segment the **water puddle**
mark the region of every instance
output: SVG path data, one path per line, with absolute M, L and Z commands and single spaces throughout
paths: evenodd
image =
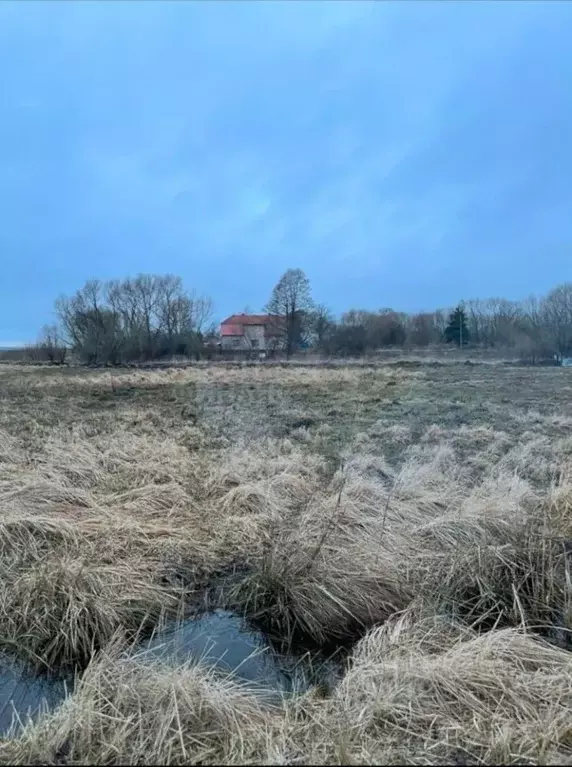
M 199 617 L 174 624 L 139 643 L 134 654 L 142 662 L 158 659 L 175 666 L 193 661 L 213 667 L 224 675 L 230 675 L 271 703 L 279 703 L 283 696 L 305 691 L 317 685 L 325 692 L 334 685 L 339 675 L 340 664 L 317 653 L 286 654 L 277 650 L 263 633 L 249 628 L 241 617 L 229 612 L 218 610 Z M 73 690 L 73 679 L 50 678 L 27 672 L 23 666 L 5 656 L 0 656 L 0 736 L 5 735 L 14 723 L 16 733 L 25 724 L 36 719 L 44 711 L 54 710 Z
M 0 735 L 5 735 L 13 724 L 16 732 L 31 720 L 35 720 L 42 712 L 51 710 L 61 704 L 73 687 L 73 681 L 42 676 L 27 671 L 23 665 L 5 656 L 0 656 Z
M 229 675 L 273 699 L 295 692 L 302 692 L 316 685 L 328 690 L 335 683 L 339 670 L 339 664 L 316 653 L 304 653 L 288 654 L 278 651 L 263 633 L 249 628 L 243 618 L 227 611 L 217 610 L 203 616 L 176 624 L 141 645 L 140 658 L 156 658 L 177 665 L 193 660 L 212 667 L 223 674 Z

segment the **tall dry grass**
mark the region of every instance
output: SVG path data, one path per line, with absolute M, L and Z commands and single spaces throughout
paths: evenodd
M 418 440 L 411 427 L 373 419 L 367 430 L 348 433 L 335 466 L 323 449 L 336 433 L 336 420 L 306 417 L 309 406 L 294 399 L 311 393 L 313 413 L 326 392 L 347 388 L 348 407 L 359 415 L 367 404 L 359 386 L 373 384 L 374 397 L 384 404 L 385 390 L 412 386 L 412 403 L 421 403 L 425 372 L 400 370 L 294 369 L 280 371 L 251 368 L 125 372 L 113 384 L 151 390 L 158 401 L 149 418 L 134 400 L 112 410 L 91 403 L 84 419 L 69 426 L 44 420 L 43 405 L 64 386 L 75 409 L 111 387 L 109 373 L 35 375 L 23 372 L 22 411 L 14 417 L 0 407 L 0 648 L 40 668 L 78 667 L 87 670 L 70 699 L 58 710 L 0 744 L 0 761 L 20 763 L 432 763 L 555 763 L 571 760 L 572 670 L 567 649 L 572 633 L 571 523 L 572 497 L 570 446 L 552 415 L 529 417 L 530 435 L 520 442 L 491 425 L 445 429 L 429 422 Z M 322 700 L 314 691 L 272 709 L 250 692 L 198 664 L 174 669 L 147 663 L 128 652 L 130 639 L 174 616 L 203 609 L 208 601 L 238 610 L 285 641 L 352 646 L 345 676 L 330 697 Z M 285 436 L 248 430 L 255 415 L 242 406 L 232 413 L 234 439 L 224 438 L 225 420 L 218 405 L 190 426 L 182 417 L 177 385 L 256 386 L 279 381 L 286 389 L 287 418 L 308 423 Z M 400 446 L 400 461 L 383 444 Z
M 570 654 L 514 629 L 497 630 L 478 636 L 468 629 L 435 618 L 420 620 L 409 613 L 371 631 L 356 648 L 351 668 L 330 699 L 320 704 L 312 703 L 307 714 L 309 725 L 301 727 L 301 749 L 305 763 L 450 764 L 568 764 L 572 756 L 572 733 L 570 727 L 570 707 L 572 703 L 572 665 Z
M 157 662 L 151 663 L 122 658 L 112 649 L 89 667 L 71 697 L 52 715 L 27 728 L 19 738 L 0 746 L 0 761 L 18 764 L 56 764 L 60 763 L 107 764 L 215 764 L 231 759 L 238 763 L 263 760 L 263 752 L 255 753 L 261 744 L 258 736 L 250 742 L 249 733 L 258 733 L 268 716 L 259 701 L 230 679 L 218 678 L 212 670 L 193 664 L 172 669 Z
M 349 670 L 330 698 L 319 698 L 311 692 L 272 708 L 262 704 L 256 695 L 196 664 L 173 668 L 122 657 L 114 650 L 93 661 L 74 693 L 59 710 L 27 728 L 21 737 L 0 744 L 0 760 L 16 764 L 222 764 L 561 764 L 572 760 L 570 709 L 572 702 L 572 664 L 569 653 L 513 628 L 480 634 L 440 617 L 428 618 L 410 611 L 368 633 L 354 649 Z

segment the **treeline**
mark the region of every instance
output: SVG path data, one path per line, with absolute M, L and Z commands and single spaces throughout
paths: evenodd
M 559 285 L 543 297 L 517 301 L 498 299 L 465 301 L 454 308 L 408 314 L 388 308 L 376 311 L 352 309 L 336 317 L 324 306 L 313 302 L 309 280 L 301 269 L 289 269 L 274 287 L 265 311 L 281 320 L 275 325 L 283 330 L 283 340 L 277 347 L 288 355 L 301 349 L 312 350 L 327 356 L 361 356 L 386 348 L 409 349 L 452 345 L 504 350 L 532 363 L 572 356 L 572 282 Z M 82 362 L 90 364 L 116 364 L 181 356 L 198 358 L 218 352 L 218 328 L 212 324 L 213 306 L 211 299 L 187 290 L 177 276 L 141 274 L 134 278 L 108 281 L 90 280 L 71 297 L 62 296 L 56 302 L 57 324 L 44 326 L 38 343 L 29 352 L 37 358 L 61 364 L 70 351 Z
M 80 361 L 90 364 L 118 364 L 129 361 L 146 361 L 176 355 L 199 356 L 204 346 L 207 324 L 212 316 L 212 302 L 209 298 L 197 296 L 185 290 L 181 278 L 171 275 L 149 275 L 141 274 L 134 278 L 104 282 L 90 280 L 71 297 L 62 296 L 56 302 L 57 324 L 44 326 L 35 352 L 38 356 L 55 363 L 64 361 L 68 350 L 72 351 Z
M 384 348 L 418 348 L 448 344 L 506 350 L 532 363 L 572 356 L 572 282 L 559 285 L 542 298 L 532 297 L 524 301 L 511 301 L 504 299 L 476 300 L 461 303 L 452 310 L 440 310 L 410 314 L 399 312 L 389 308 L 376 311 L 353 309 L 344 313 L 336 320 L 324 306 L 316 306 L 311 297 L 308 279 L 301 270 L 288 270 L 274 289 L 269 307 L 272 312 L 277 305 L 291 329 L 306 344 L 328 355 L 355 356 L 374 352 Z
M 523 301 L 512 301 L 504 299 L 474 300 L 463 302 L 452 310 L 441 310 L 412 314 L 402 313 L 387 309 L 374 312 L 363 310 L 352 310 L 345 313 L 337 321 L 327 315 L 321 307 L 314 321 L 319 328 L 320 344 L 326 353 L 357 355 L 388 347 L 415 348 L 449 344 L 479 348 L 507 350 L 523 359 L 534 363 L 550 359 L 572 356 L 572 283 L 566 283 L 557 287 L 541 298 L 533 297 Z

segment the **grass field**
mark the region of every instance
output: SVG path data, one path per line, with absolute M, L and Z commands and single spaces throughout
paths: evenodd
M 74 692 L 61 707 L 0 744 L 1 763 L 88 764 L 229 763 L 572 764 L 572 371 L 487 364 L 387 364 L 376 366 L 203 366 L 157 370 L 84 370 L 0 365 L 0 649 L 41 670 L 79 669 L 85 672 Z M 158 663 L 144 665 L 124 652 L 136 638 L 170 617 L 201 611 L 209 605 L 231 607 L 286 644 L 347 648 L 344 677 L 329 694 L 317 688 L 271 708 L 236 683 L 196 664 L 174 669 Z

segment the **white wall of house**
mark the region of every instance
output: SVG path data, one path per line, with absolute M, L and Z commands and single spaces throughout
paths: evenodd
M 223 336 L 221 340 L 222 348 L 226 350 L 246 350 L 263 351 L 266 349 L 265 330 L 265 325 L 243 325 L 244 332 L 244 336 Z
M 245 348 L 244 343 L 244 338 L 241 336 L 222 336 L 221 343 L 222 349 L 227 350 L 237 349 L 238 350 Z
M 251 348 L 257 350 L 265 350 L 266 346 L 265 343 L 265 325 L 244 325 L 245 336 L 245 340 L 247 344 L 247 348 Z

